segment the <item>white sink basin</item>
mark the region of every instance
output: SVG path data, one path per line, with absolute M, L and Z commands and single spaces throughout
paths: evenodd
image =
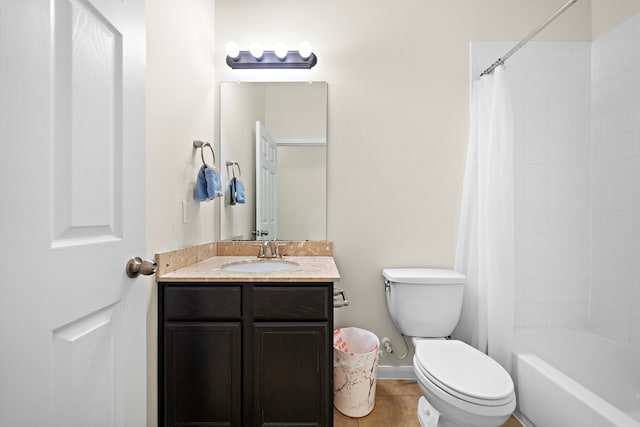
M 300 265 L 294 262 L 282 260 L 253 260 L 251 261 L 240 261 L 226 264 L 222 266 L 223 270 L 234 272 L 251 272 L 255 273 L 262 272 L 270 272 L 290 270 L 296 268 Z

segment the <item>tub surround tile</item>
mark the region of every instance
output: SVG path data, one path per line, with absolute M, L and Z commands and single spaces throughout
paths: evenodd
M 638 322 L 639 306 L 634 301 L 632 285 L 640 270 L 637 236 L 640 229 L 640 179 L 640 144 L 638 144 L 640 132 L 640 100 L 637 82 L 640 74 L 640 64 L 637 60 L 640 49 L 637 38 L 640 27 L 640 14 L 636 14 L 608 32 L 598 37 L 593 43 L 594 60 L 592 70 L 593 83 L 592 112 L 593 131 L 592 146 L 592 186 L 593 196 L 592 257 L 591 327 L 606 335 L 634 344 L 639 344 Z
M 634 316 L 633 318 L 632 316 L 631 337 L 631 343 L 639 347 L 640 347 L 640 316 Z
M 514 131 L 516 140 L 514 165 L 515 185 L 516 282 L 517 308 L 516 319 L 517 325 L 542 327 L 557 325 L 566 327 L 585 326 L 589 325 L 589 317 L 584 314 L 585 298 L 589 296 L 591 241 L 591 205 L 613 198 L 619 207 L 626 203 L 628 191 L 623 190 L 618 182 L 628 182 L 632 177 L 629 161 L 608 164 L 611 178 L 617 184 L 602 190 L 602 194 L 592 197 L 591 179 L 591 60 L 592 44 L 588 42 L 533 42 L 510 61 L 509 69 L 514 115 L 516 119 Z M 496 42 L 480 42 L 472 44 L 472 57 L 486 57 L 486 52 L 495 50 Z M 612 149 L 608 147 L 605 152 L 614 151 L 611 161 L 625 159 L 631 147 L 627 141 Z M 603 131 L 610 132 L 618 125 L 617 118 L 612 116 L 602 121 Z M 628 112 L 623 124 L 628 125 Z M 482 70 L 474 70 L 475 77 Z M 629 221 L 624 218 L 621 227 Z M 607 211 L 619 212 L 613 208 Z
M 332 256 L 333 248 L 332 242 L 298 242 L 294 241 L 278 242 L 283 245 L 280 250 L 283 255 L 283 260 L 297 263 L 299 266 L 291 270 L 253 273 L 235 272 L 228 271 L 223 269 L 226 264 L 241 262 L 261 262 L 256 256 L 258 250 L 255 246 L 257 242 L 214 242 L 169 252 L 156 254 L 156 261 L 158 265 L 156 280 L 166 282 L 319 282 L 338 281 L 340 277 L 334 260 Z

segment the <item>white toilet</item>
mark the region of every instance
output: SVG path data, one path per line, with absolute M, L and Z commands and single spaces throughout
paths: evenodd
M 392 268 L 383 270 L 387 305 L 395 326 L 403 335 L 411 337 L 415 347 L 413 366 L 420 387 L 424 396 L 419 400 L 418 417 L 422 427 L 496 427 L 502 425 L 514 411 L 516 403 L 513 381 L 505 369 L 487 355 L 460 341 L 445 339 L 451 334 L 459 319 L 461 311 L 465 276 L 451 270 L 419 268 Z

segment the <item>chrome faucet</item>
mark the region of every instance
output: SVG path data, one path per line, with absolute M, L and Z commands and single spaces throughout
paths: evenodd
M 276 258 L 282 258 L 283 256 L 280 251 L 280 247 L 286 246 L 286 244 L 277 244 L 275 238 L 271 241 L 265 240 L 262 244 L 258 244 L 254 246 L 259 246 L 259 252 L 257 256 L 259 258 L 271 259 Z
M 269 241 L 265 240 L 261 247 L 261 251 L 262 258 L 266 258 L 269 259 L 273 258 L 273 251 L 271 245 Z

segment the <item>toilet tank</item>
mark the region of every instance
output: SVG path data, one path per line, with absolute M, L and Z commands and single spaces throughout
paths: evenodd
M 445 337 L 450 335 L 457 324 L 460 317 L 462 305 L 465 276 L 452 270 L 428 268 L 386 268 L 382 272 L 384 278 L 387 306 L 395 327 L 404 335 L 415 337 Z

